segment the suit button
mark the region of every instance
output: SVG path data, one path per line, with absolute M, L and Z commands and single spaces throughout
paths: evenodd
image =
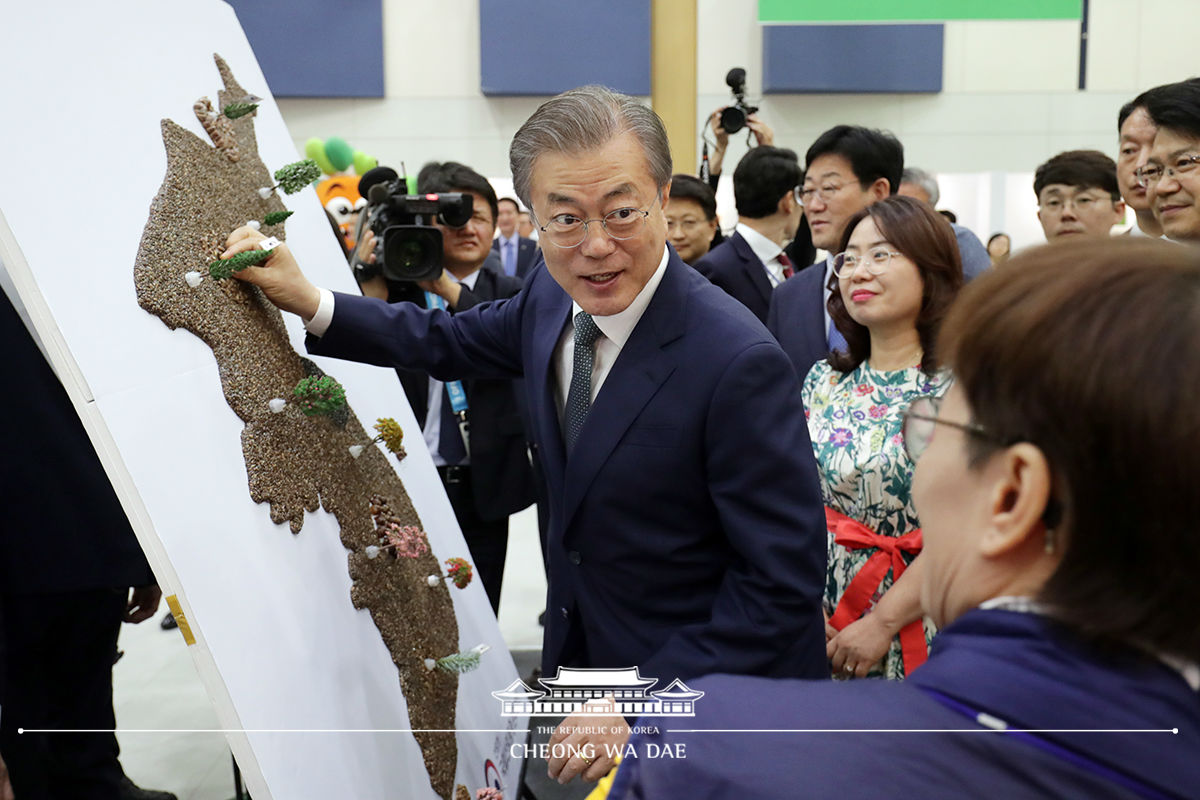
M 564 620 L 569 620 L 569 611 L 565 606 L 560 608 L 561 615 Z
M 579 565 L 581 562 L 581 554 L 577 551 L 568 551 L 568 560 L 574 565 Z

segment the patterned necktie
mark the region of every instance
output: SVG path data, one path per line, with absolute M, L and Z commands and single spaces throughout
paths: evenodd
M 594 360 L 594 343 L 601 333 L 590 315 L 581 310 L 574 318 L 574 345 L 573 370 L 564 415 L 565 441 L 568 453 L 573 449 L 590 408 L 591 399 L 592 372 Z
M 794 271 L 792 263 L 786 253 L 779 253 L 778 260 L 783 268 L 782 272 L 785 280 L 790 278 L 794 275 Z

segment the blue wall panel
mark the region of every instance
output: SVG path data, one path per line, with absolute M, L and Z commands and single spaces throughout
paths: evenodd
M 940 92 L 942 87 L 943 67 L 943 24 L 891 25 L 763 25 L 763 51 L 764 93 L 868 93 Z
M 602 5 L 540 0 L 480 0 L 481 91 L 486 95 L 552 95 L 585 84 L 601 84 L 632 95 L 650 95 L 651 32 L 650 0 L 606 0 Z
M 339 0 L 338 4 L 324 0 L 228 0 L 235 9 L 274 97 L 384 97 L 382 0 Z

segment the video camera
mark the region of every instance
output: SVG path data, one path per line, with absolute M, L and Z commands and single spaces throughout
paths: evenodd
M 748 105 L 745 100 L 746 85 L 746 71 L 742 68 L 733 68 L 727 73 L 726 83 L 732 90 L 735 100 L 734 104 L 725 108 L 721 113 L 720 122 L 723 129 L 730 134 L 735 133 L 745 127 L 747 117 L 755 113 L 759 110 L 757 106 Z
M 366 223 L 376 235 L 376 264 L 387 281 L 416 282 L 435 279 L 442 274 L 443 243 L 442 232 L 430 223 L 439 216 L 444 224 L 451 227 L 462 227 L 472 218 L 474 198 L 469 194 L 450 193 L 411 195 L 407 193 L 407 181 L 389 167 L 374 167 L 361 177 L 358 187 L 360 194 L 368 199 Z

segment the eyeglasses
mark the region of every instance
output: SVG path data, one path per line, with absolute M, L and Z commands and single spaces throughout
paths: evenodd
M 538 229 L 546 235 L 546 240 L 560 248 L 573 248 L 582 244 L 587 238 L 588 225 L 593 222 L 599 222 L 607 235 L 614 240 L 622 241 L 636 237 L 643 229 L 650 210 L 630 207 L 614 209 L 601 218 L 583 219 L 571 214 L 559 214 L 554 216 L 543 226 Z M 661 199 L 661 189 L 656 196 L 656 203 Z
M 877 248 L 862 254 L 843 252 L 836 255 L 833 262 L 833 273 L 840 279 L 848 279 L 860 265 L 865 265 L 869 274 L 876 276 L 883 274 L 889 268 L 891 257 L 901 255 L 901 253 L 888 250 L 884 248 Z
M 811 204 L 814 200 L 819 198 L 823 202 L 828 202 L 846 186 L 844 185 L 826 185 L 818 188 L 814 186 L 808 187 L 798 187 L 797 198 L 802 204 L 807 205 Z
M 1068 204 L 1072 205 L 1076 212 L 1080 214 L 1087 214 L 1097 208 L 1100 202 L 1113 199 L 1107 196 L 1085 195 L 1077 195 L 1065 198 L 1055 196 L 1038 203 L 1040 208 L 1052 214 L 1059 214 L 1063 212 Z
M 937 424 L 958 428 L 968 434 L 980 437 L 993 442 L 1001 443 L 996 437 L 984 427 L 976 423 L 961 423 L 942 419 L 938 417 L 943 398 L 926 396 L 914 399 L 902 413 L 902 432 L 906 451 L 911 461 L 915 463 L 930 444 Z
M 1144 188 L 1150 188 L 1156 185 L 1164 177 L 1173 177 L 1191 172 L 1200 161 L 1200 155 L 1182 155 L 1177 158 L 1173 166 L 1165 167 L 1155 164 L 1148 164 L 1139 168 L 1135 172 L 1135 176 L 1139 185 Z

